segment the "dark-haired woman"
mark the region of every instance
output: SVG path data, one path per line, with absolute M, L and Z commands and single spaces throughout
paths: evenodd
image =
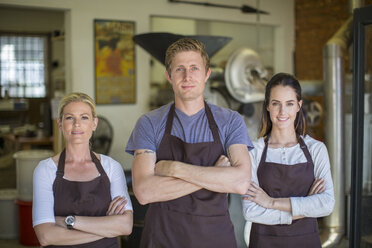
M 273 76 L 268 83 L 266 89 L 259 138 L 254 144 L 255 149 L 250 152 L 252 163 L 252 183 L 247 193 L 242 199 L 244 217 L 248 221 L 253 222 L 250 235 L 249 247 L 258 247 L 262 248 L 271 247 L 310 247 L 321 247 L 318 231 L 317 217 L 327 216 L 332 212 L 334 205 L 334 193 L 327 148 L 323 143 L 312 138 L 306 134 L 306 120 L 302 105 L 301 88 L 297 79 L 290 74 L 280 73 Z

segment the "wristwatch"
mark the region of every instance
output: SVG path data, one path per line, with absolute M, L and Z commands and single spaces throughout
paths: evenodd
M 70 215 L 66 217 L 65 220 L 65 221 L 67 228 L 71 230 L 71 228 L 72 230 L 75 223 L 75 216 L 71 215 Z

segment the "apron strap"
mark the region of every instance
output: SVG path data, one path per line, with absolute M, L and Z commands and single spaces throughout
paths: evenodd
M 56 175 L 58 177 L 63 177 L 64 173 L 65 164 L 66 150 L 64 149 L 61 153 L 59 158 L 57 170 Z
M 101 163 L 92 151 L 90 151 L 91 156 L 92 160 L 95 164 L 98 171 L 101 175 L 102 176 L 106 175 L 106 174 L 101 164 Z
M 303 140 L 299 135 L 298 137 L 298 141 L 300 145 L 300 147 L 304 153 L 305 157 L 307 158 L 307 162 L 311 162 L 311 163 L 313 162 L 311 156 L 307 147 L 307 146 Z
M 213 115 L 210 108 L 206 102 L 204 100 L 205 111 L 212 134 L 214 141 L 214 142 L 221 143 L 218 131 L 218 127 L 213 117 Z M 172 128 L 175 110 L 175 103 L 173 103 L 170 108 L 167 119 L 165 130 L 165 134 L 171 134 L 171 130 Z
M 165 131 L 165 134 L 169 134 L 170 136 L 172 127 L 174 117 L 175 107 L 175 103 L 173 103 L 170 108 L 167 119 Z
M 302 136 L 297 135 L 297 139 L 299 143 L 300 147 L 304 153 L 305 156 L 307 160 L 307 162 L 312 162 L 312 159 L 306 144 L 305 143 L 301 137 Z M 270 137 L 268 134 L 264 140 L 265 144 L 264 150 L 263 150 L 260 162 L 259 166 L 261 163 L 265 162 L 267 154 L 268 145 L 268 141 Z
M 218 127 L 216 123 L 210 108 L 206 102 L 204 101 L 206 115 L 209 123 L 209 126 L 211 130 L 213 137 L 215 143 L 221 143 L 218 131 Z
M 64 175 L 65 164 L 66 150 L 64 149 L 61 153 L 59 158 L 57 171 L 56 174 L 57 177 L 63 177 Z M 91 151 L 90 150 L 91 157 L 93 162 L 94 162 L 99 173 L 104 176 L 106 175 L 107 176 L 100 162 L 93 152 Z
M 259 166 L 260 167 L 264 162 L 265 164 L 267 154 L 268 144 L 269 139 L 270 135 L 269 133 L 265 138 L 264 140 L 265 144 L 264 150 L 263 150 L 260 161 Z
M 305 156 L 307 160 L 307 162 L 312 162 L 312 159 L 306 144 L 305 143 L 301 137 L 301 136 L 298 135 L 297 137 L 300 147 L 304 153 Z M 268 134 L 264 140 L 265 144 L 264 150 L 263 150 L 260 162 L 260 166 L 261 164 L 261 163 L 265 162 L 267 154 L 268 145 L 268 141 L 270 137 Z

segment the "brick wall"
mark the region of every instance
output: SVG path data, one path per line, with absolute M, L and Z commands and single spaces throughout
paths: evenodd
M 323 75 L 322 60 L 322 53 L 324 45 L 348 18 L 350 14 L 348 4 L 350 0 L 295 0 L 296 41 L 295 56 L 295 73 L 298 79 L 303 80 L 322 80 Z M 372 0 L 365 0 L 365 5 L 372 4 Z M 348 61 L 344 64 L 347 65 Z

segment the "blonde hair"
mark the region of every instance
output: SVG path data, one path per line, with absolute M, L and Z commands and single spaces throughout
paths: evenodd
M 167 71 L 170 76 L 171 74 L 171 65 L 174 58 L 179 52 L 184 52 L 189 51 L 200 52 L 202 58 L 204 62 L 206 71 L 208 71 L 208 70 L 210 66 L 210 60 L 208 55 L 205 49 L 205 45 L 201 42 L 195 39 L 189 38 L 181 38 L 169 46 L 167 50 L 166 51 L 165 62 L 165 66 Z
M 67 95 L 61 100 L 58 111 L 58 115 L 60 120 L 64 119 L 63 118 L 63 113 L 65 106 L 66 106 L 70 103 L 75 102 L 82 102 L 86 103 L 90 106 L 92 113 L 93 118 L 95 118 L 97 117 L 96 108 L 94 101 L 91 97 L 84 93 L 78 92 L 74 92 Z

